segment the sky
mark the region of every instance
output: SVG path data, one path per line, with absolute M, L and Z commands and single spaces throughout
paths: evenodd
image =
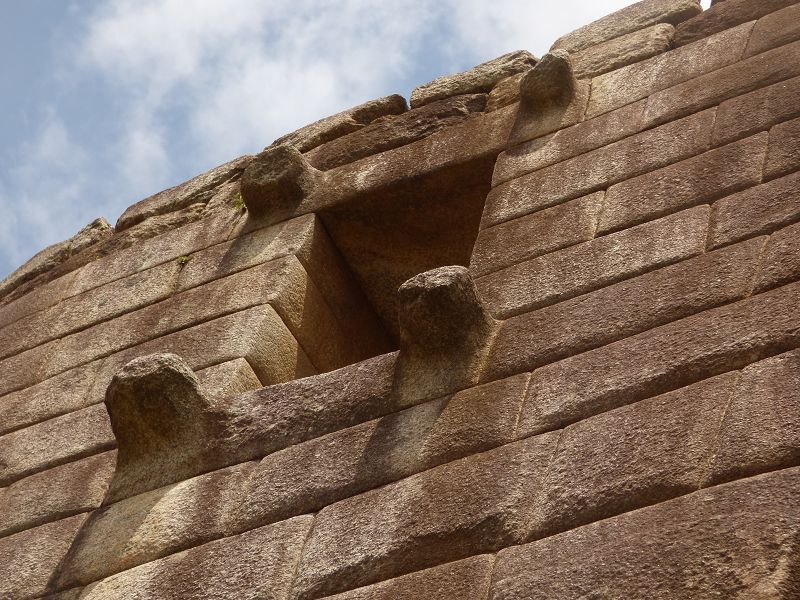
M 282 135 L 308 123 L 374 98 L 398 92 L 408 98 L 413 88 L 441 75 L 456 72 L 513 50 L 526 49 L 541 57 L 557 37 L 631 3 L 623 0 L 258 0 L 0 0 L 0 77 L 0 280 L 45 246 L 66 239 L 97 217 L 105 217 L 112 225 L 125 208 L 139 200 L 243 154 L 256 153 Z

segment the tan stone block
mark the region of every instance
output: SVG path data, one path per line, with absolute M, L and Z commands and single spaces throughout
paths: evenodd
M 768 241 L 763 260 L 761 272 L 755 287 L 756 291 L 761 292 L 800 279 L 800 223 L 785 228 L 773 234 Z
M 492 189 L 487 198 L 480 228 L 485 228 L 607 187 L 613 184 L 679 161 L 702 152 L 708 148 L 715 110 L 709 110 L 629 137 L 502 184 Z
M 430 600 L 485 600 L 489 587 L 494 557 L 487 555 L 482 555 L 424 570 L 332 596 L 327 596 L 324 600 L 416 600 L 423 598 Z
M 572 56 L 576 77 L 580 79 L 593 77 L 646 59 L 670 50 L 675 27 L 666 23 L 660 23 L 607 41 L 590 47 L 576 53 Z
M 704 485 L 711 485 L 760 473 L 796 466 L 800 463 L 800 351 L 796 350 L 749 365 L 742 371 L 722 422 L 718 447 L 709 468 Z
M 800 173 L 795 173 L 723 198 L 713 204 L 708 244 L 711 249 L 752 236 L 771 232 L 800 218 L 800 204 L 797 200 L 800 196 Z
M 677 26 L 675 41 L 676 45 L 681 46 L 703 38 L 718 32 L 726 30 L 745 22 L 751 21 L 795 3 L 797 0 L 760 0 L 756 3 L 749 0 L 733 0 L 714 5 L 709 9 Z
M 716 146 L 767 129 L 773 125 L 800 115 L 800 104 L 793 101 L 800 95 L 800 77 L 794 77 L 724 101 L 719 106 L 715 123 L 713 141 Z
M 670 0 L 666 2 L 657 0 L 645 0 L 633 4 L 593 22 L 559 38 L 550 49 L 564 49 L 571 53 L 575 53 L 584 49 L 645 28 L 658 23 L 667 23 L 675 25 L 700 13 L 702 9 L 696 0 Z
M 587 112 L 589 117 L 601 114 L 647 97 L 654 93 L 711 72 L 736 62 L 742 55 L 753 27 L 753 23 L 747 23 L 694 43 L 597 77 L 592 82 L 592 95 Z
M 761 358 L 791 349 L 800 344 L 800 301 L 800 284 L 794 284 L 679 320 L 608 345 L 540 368 L 532 376 L 526 410 L 520 419 L 520 431 L 531 434 L 561 427 L 591 415 L 680 387 L 731 370 L 737 369 Z
M 771 129 L 769 135 L 769 147 L 764 168 L 764 179 L 771 179 L 800 169 L 800 117 L 792 120 L 778 124 Z
M 622 229 L 695 205 L 707 203 L 721 197 L 760 183 L 767 141 L 766 132 L 751 137 L 612 186 L 608 189 L 598 227 L 599 234 Z
M 201 598 L 258 598 L 266 600 L 279 600 L 287 597 L 304 541 L 313 522 L 313 516 L 304 516 L 235 536 L 215 541 L 132 569 L 106 579 L 87 588 L 81 596 L 81 600 L 185 600 Z
M 488 96 L 485 112 L 490 112 L 518 102 L 520 98 L 520 80 L 525 73 L 521 72 L 501 80 L 494 86 Z
M 435 468 L 388 486 L 347 499 L 327 507 L 318 514 L 298 568 L 293 598 L 306 600 L 341 591 L 520 542 L 532 505 L 532 500 L 541 484 L 551 454 L 555 447 L 556 436 L 548 435 L 522 441 Z
M 0 437 L 0 485 L 7 485 L 21 478 L 49 468 L 108 450 L 115 446 L 115 441 L 104 404 L 98 404 L 10 433 Z
M 723 375 L 665 394 L 586 419 L 564 429 L 559 440 L 558 449 L 549 467 L 531 536 L 537 539 L 695 491 L 699 488 L 718 435 L 720 421 L 737 379 L 736 373 Z
M 496 318 L 504 318 L 559 302 L 662 266 L 682 260 L 704 251 L 709 207 L 701 206 L 645 224 L 526 261 L 480 278 L 476 281 L 481 297 Z
M 689 259 L 557 304 L 511 318 L 502 326 L 489 357 L 486 379 L 522 372 L 607 344 L 675 320 L 744 298 L 750 291 L 766 239 L 762 237 Z
M 41 310 L 51 307 L 69 295 L 76 272 L 72 271 L 63 276 L 46 283 L 38 285 L 23 296 L 0 305 L 0 327 L 5 327 L 24 317 L 31 315 Z
M 610 598 L 773 598 L 788 600 L 796 595 L 794 559 L 795 540 L 800 518 L 796 501 L 800 470 L 791 469 L 700 491 L 653 506 L 631 512 L 525 545 L 502 550 L 498 555 L 489 599 L 494 600 L 545 600 L 587 597 L 600 593 Z
M 33 385 L 47 377 L 48 364 L 57 348 L 58 342 L 53 341 L 0 361 L 0 397 Z
M 247 361 L 243 357 L 208 367 L 200 370 L 196 374 L 204 393 L 213 398 L 227 398 L 263 387 Z
M 17 481 L 5 489 L 0 498 L 0 536 L 5 536 L 49 522 L 92 510 L 100 506 L 114 471 L 116 451 L 110 451 L 49 469 Z
M 543 67 L 541 72 L 531 71 L 537 75 L 527 75 L 521 79 L 520 86 L 521 99 L 516 120 L 508 141 L 508 146 L 514 146 L 578 124 L 583 121 L 590 94 L 590 81 L 577 81 L 571 71 L 567 74 L 563 72 L 552 81 L 548 81 L 544 86 L 535 80 L 542 78 L 548 80 L 554 77 L 553 72 L 557 70 Z M 569 98 L 556 102 L 544 98 L 540 92 L 543 88 L 558 89 L 572 88 Z M 552 63 L 561 62 L 561 59 L 554 59 Z M 533 97 L 528 97 L 533 91 Z
M 732 97 L 797 76 L 800 72 L 800 62 L 794 60 L 800 51 L 800 40 L 763 53 L 654 93 L 649 97 L 644 116 L 644 122 L 647 127 L 657 125 L 718 104 Z
M 63 559 L 70 549 L 86 518 L 87 514 L 81 514 L 25 531 L 0 539 L 0 597 L 11 599 L 33 598 L 44 595 L 53 590 L 51 586 L 53 577 L 57 572 Z
M 242 532 L 232 528 L 231 523 L 239 506 L 245 501 L 242 487 L 255 463 L 243 463 L 124 499 L 94 511 L 83 526 L 80 542 L 67 557 L 56 582 L 59 588 L 86 585 L 109 576 L 213 540 Z

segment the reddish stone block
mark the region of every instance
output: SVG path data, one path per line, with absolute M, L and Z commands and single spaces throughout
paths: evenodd
M 681 46 L 743 23 L 754 20 L 793 4 L 797 0 L 759 0 L 755 2 L 751 0 L 729 0 L 712 6 L 698 15 L 685 21 L 676 27 L 675 44 Z
M 800 118 L 775 125 L 769 132 L 769 146 L 764 167 L 764 178 L 769 179 L 798 170 L 800 166 Z
M 53 341 L 0 361 L 0 397 L 33 385 L 46 378 L 50 360 L 54 355 L 59 341 Z
M 0 328 L 5 327 L 20 319 L 52 306 L 69 296 L 73 281 L 77 274 L 73 271 L 52 281 L 39 285 L 21 297 L 0 305 Z
M 764 16 L 757 21 L 748 42 L 745 56 L 751 56 L 779 46 L 787 44 L 800 38 L 800 5 L 794 4 Z
M 793 282 L 800 279 L 800 224 L 794 224 L 775 233 L 769 238 L 762 262 L 761 272 L 755 287 L 755 291 L 760 292 Z

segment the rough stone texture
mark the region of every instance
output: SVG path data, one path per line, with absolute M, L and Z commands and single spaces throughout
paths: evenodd
M 328 596 L 323 600 L 418 600 L 422 598 L 430 600 L 485 600 L 489 587 L 494 558 L 486 554 L 446 564 L 333 596 Z
M 115 443 L 105 406 L 98 404 L 8 434 L 0 438 L 0 485 L 4 486 L 24 477 L 42 470 L 98 453 L 113 448 Z
M 572 599 L 602 596 L 613 598 L 772 598 L 787 600 L 797 597 L 796 542 L 800 526 L 796 498 L 800 477 L 799 469 L 791 469 L 698 492 L 525 545 L 501 551 L 497 558 L 490 595 L 490 600 Z
M 656 92 L 735 63 L 742 56 L 753 27 L 753 23 L 747 23 L 689 45 L 597 77 L 592 82 L 592 94 L 587 111 L 587 116 L 594 116 L 636 101 Z
M 575 53 L 584 49 L 645 28 L 658 23 L 667 23 L 675 25 L 702 12 L 700 4 L 695 0 L 644 0 L 617 11 L 561 37 L 554 43 L 551 49 L 564 49 L 571 53 Z
M 71 546 L 87 515 L 81 514 L 21 532 L 11 536 L 0 538 L 0 597 L 10 600 L 38 597 L 54 590 L 50 588 L 51 580 Z
M 58 342 L 54 341 L 37 347 L 0 361 L 0 397 L 33 385 L 48 376 L 42 373 L 48 365 L 48 361 L 52 358 Z
M 305 516 L 209 543 L 121 573 L 87 588 L 81 596 L 82 600 L 219 600 L 234 597 L 244 600 L 279 600 L 287 597 L 304 541 L 313 521 L 313 516 Z
M 751 137 L 612 186 L 607 190 L 603 210 L 598 223 L 598 233 L 606 233 L 641 223 L 687 207 L 708 202 L 759 183 L 767 145 L 767 133 Z
M 46 523 L 84 512 L 90 511 L 100 506 L 114 470 L 116 453 L 111 451 L 50 469 L 17 481 L 0 493 L 0 536 L 5 536 Z
M 725 306 L 709 310 L 540 368 L 534 372 L 529 389 L 529 397 L 520 420 L 520 432 L 531 434 L 560 427 L 591 415 L 686 385 L 717 374 L 742 367 L 761 358 L 800 346 L 800 303 L 798 299 L 800 284 L 793 284 Z M 635 355 L 636 361 L 627 360 Z
M 262 387 L 260 382 L 247 361 L 241 358 L 218 364 L 198 371 L 196 375 L 204 394 L 214 399 L 224 399 Z
M 748 21 L 754 20 L 796 3 L 796 0 L 730 0 L 711 7 L 697 16 L 684 22 L 676 27 L 675 44 L 681 46 Z
M 527 51 L 521 50 L 509 53 L 476 66 L 467 71 L 437 78 L 432 81 L 413 90 L 411 96 L 411 107 L 416 108 L 441 99 L 462 94 L 483 93 L 489 92 L 496 83 L 514 74 L 526 71 L 536 65 L 537 59 Z
M 487 98 L 485 94 L 470 94 L 446 98 L 409 111 L 388 120 L 377 122 L 311 150 L 305 157 L 313 167 L 325 171 L 390 149 L 399 147 L 458 123 L 485 108 Z
M 750 292 L 766 240 L 762 237 L 683 261 L 560 303 L 510 319 L 502 326 L 490 355 L 487 377 L 497 377 L 529 370 L 572 355 L 592 349 L 713 307 L 744 298 Z
M 795 466 L 800 463 L 800 351 L 796 350 L 750 365 L 742 371 L 721 425 L 720 441 L 710 466 L 705 485 L 711 485 L 769 471 Z
M 800 6 L 794 4 L 781 10 L 776 11 L 765 16 L 756 23 L 746 49 L 745 56 L 751 56 L 796 40 L 800 37 Z
M 797 76 L 800 72 L 800 62 L 795 60 L 800 50 L 800 41 L 792 43 L 763 53 L 655 93 L 650 96 L 644 115 L 644 123 L 648 126 L 656 125 L 706 108 L 738 95 Z
M 769 145 L 766 161 L 764 165 L 764 179 L 771 179 L 800 169 L 800 117 L 793 120 L 778 124 L 771 129 L 769 135 Z
M 756 291 L 764 291 L 800 279 L 800 224 L 795 224 L 777 232 L 770 237 L 766 248 L 760 277 L 755 287 Z
M 18 320 L 39 311 L 50 307 L 56 304 L 68 295 L 76 274 L 74 271 L 30 290 L 26 294 L 13 300 L 8 298 L 0 299 L 0 327 L 5 327 Z
M 800 77 L 796 77 L 726 100 L 720 104 L 715 122 L 713 139 L 714 145 L 720 145 L 768 128 L 780 122 L 800 116 L 800 104 L 793 101 L 800 95 Z
M 524 72 L 521 72 L 501 80 L 494 86 L 488 96 L 485 112 L 493 111 L 515 103 L 519 101 L 520 92 L 519 87 L 520 80 L 524 76 Z
M 242 172 L 254 157 L 246 155 L 224 164 L 179 185 L 160 192 L 141 201 L 129 207 L 118 219 L 115 227 L 116 231 L 123 231 L 141 222 L 150 217 L 176 211 L 197 203 L 206 203 L 213 195 L 213 190 L 230 179 L 240 176 Z
M 660 23 L 644 29 L 638 30 L 590 47 L 576 53 L 572 57 L 575 75 L 578 79 L 589 78 L 638 62 L 667 51 L 672 47 L 672 40 L 674 33 L 674 27 L 666 23 Z
M 509 267 L 478 279 L 477 284 L 482 298 L 496 318 L 504 318 L 552 304 L 659 267 L 691 257 L 704 250 L 709 210 L 708 206 L 700 206 L 659 220 L 580 244 Z
M 293 146 L 301 152 L 307 152 L 320 145 L 357 130 L 382 117 L 401 114 L 407 110 L 406 100 L 402 96 L 394 94 L 369 101 L 336 114 L 322 119 L 283 136 L 274 141 L 272 146 L 285 145 Z
M 723 198 L 713 204 L 708 243 L 709 247 L 713 248 L 756 235 L 771 232 L 800 219 L 800 173 L 795 173 Z
M 699 113 L 635 135 L 502 184 L 493 189 L 487 198 L 481 226 L 483 228 L 593 192 L 618 182 L 684 159 L 704 151 L 708 148 L 714 116 L 714 110 Z
M 597 219 L 601 209 L 604 193 L 598 192 L 566 203 L 490 227 L 479 232 L 470 262 L 470 268 L 474 276 L 479 277 L 519 262 L 558 250 L 593 238 L 597 227 Z
M 719 429 L 719 424 L 738 375 L 726 374 L 691 386 L 587 419 L 564 429 L 549 469 L 531 536 L 535 538 L 544 537 L 697 490 L 704 475 Z
M 526 440 L 438 467 L 389 486 L 347 499 L 327 507 L 318 514 L 299 566 L 292 598 L 311 599 L 483 552 L 521 542 L 533 499 L 543 479 L 550 456 L 555 446 L 556 436 L 548 435 Z

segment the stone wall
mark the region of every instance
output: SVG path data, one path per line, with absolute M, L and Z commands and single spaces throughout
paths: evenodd
M 270 598 L 321 599 L 800 598 L 800 102 L 800 4 L 787 0 L 719 0 L 703 12 L 696 0 L 644 0 L 560 38 L 541 60 L 522 50 L 419 87 L 408 104 L 398 95 L 370 101 L 286 135 L 257 155 L 242 157 L 129 207 L 114 227 L 97 220 L 71 239 L 44 250 L 0 285 L 0 599 Z

